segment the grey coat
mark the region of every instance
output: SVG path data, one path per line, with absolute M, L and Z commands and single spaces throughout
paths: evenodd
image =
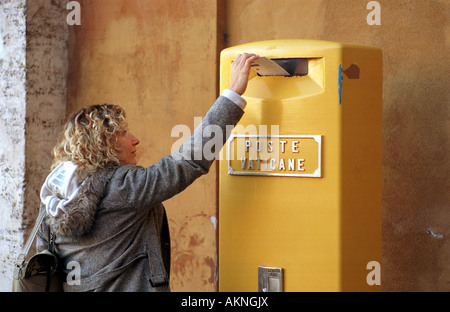
M 74 260 L 78 263 L 81 273 L 79 285 L 64 284 L 64 291 L 169 291 L 170 257 L 170 241 L 168 224 L 164 207 L 161 203 L 182 191 L 200 176 L 207 173 L 215 158 L 206 159 L 200 151 L 211 138 L 202 134 L 205 129 L 219 126 L 223 134 L 216 154 L 226 141 L 227 125 L 235 126 L 243 114 L 243 110 L 225 97 L 220 96 L 203 119 L 201 126 L 195 130 L 191 138 L 184 143 L 178 152 L 163 158 L 157 163 L 147 168 L 131 165 L 104 169 L 88 176 L 76 199 L 71 206 L 66 206 L 67 212 L 56 218 L 47 216 L 38 234 L 37 246 L 38 252 L 47 249 L 47 240 L 48 225 L 52 228 L 55 234 L 55 249 L 64 270 L 69 273 L 73 267 L 67 265 Z M 46 210 L 41 206 L 41 212 Z

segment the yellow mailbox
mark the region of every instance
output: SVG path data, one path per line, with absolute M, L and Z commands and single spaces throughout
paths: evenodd
M 221 54 L 221 90 L 229 85 L 230 65 L 237 55 L 244 52 L 255 53 L 263 57 L 254 66 L 244 97 L 247 101 L 246 113 L 231 135 L 221 154 L 219 188 L 219 291 L 380 291 L 379 268 L 368 264 L 381 263 L 381 217 L 382 195 L 381 155 L 382 145 L 382 53 L 380 48 L 331 42 L 304 40 L 281 40 L 251 43 L 225 49 Z

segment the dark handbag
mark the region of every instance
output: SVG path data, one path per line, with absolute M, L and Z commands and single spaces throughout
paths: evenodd
M 58 268 L 58 259 L 54 251 L 54 238 L 53 234 L 49 229 L 48 249 L 33 255 L 27 262 L 26 257 L 35 238 L 38 230 L 41 225 L 45 215 L 43 210 L 39 215 L 34 227 L 21 253 L 15 261 L 12 292 L 62 292 L 64 279 L 62 274 Z

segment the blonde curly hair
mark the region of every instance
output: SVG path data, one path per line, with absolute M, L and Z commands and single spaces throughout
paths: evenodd
M 93 105 L 82 109 L 72 115 L 65 124 L 60 142 L 55 146 L 53 151 L 54 159 L 52 169 L 56 168 L 62 161 L 71 161 L 78 166 L 80 170 L 92 172 L 105 167 L 111 164 L 120 166 L 121 162 L 119 152 L 117 145 L 117 135 L 125 135 L 128 131 L 128 126 L 125 120 L 126 115 L 124 110 L 120 106 L 113 104 L 103 104 L 101 105 Z

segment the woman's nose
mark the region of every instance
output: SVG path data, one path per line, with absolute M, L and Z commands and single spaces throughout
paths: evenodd
M 140 140 L 133 135 L 133 141 L 132 139 L 133 145 L 138 145 L 140 142 Z

